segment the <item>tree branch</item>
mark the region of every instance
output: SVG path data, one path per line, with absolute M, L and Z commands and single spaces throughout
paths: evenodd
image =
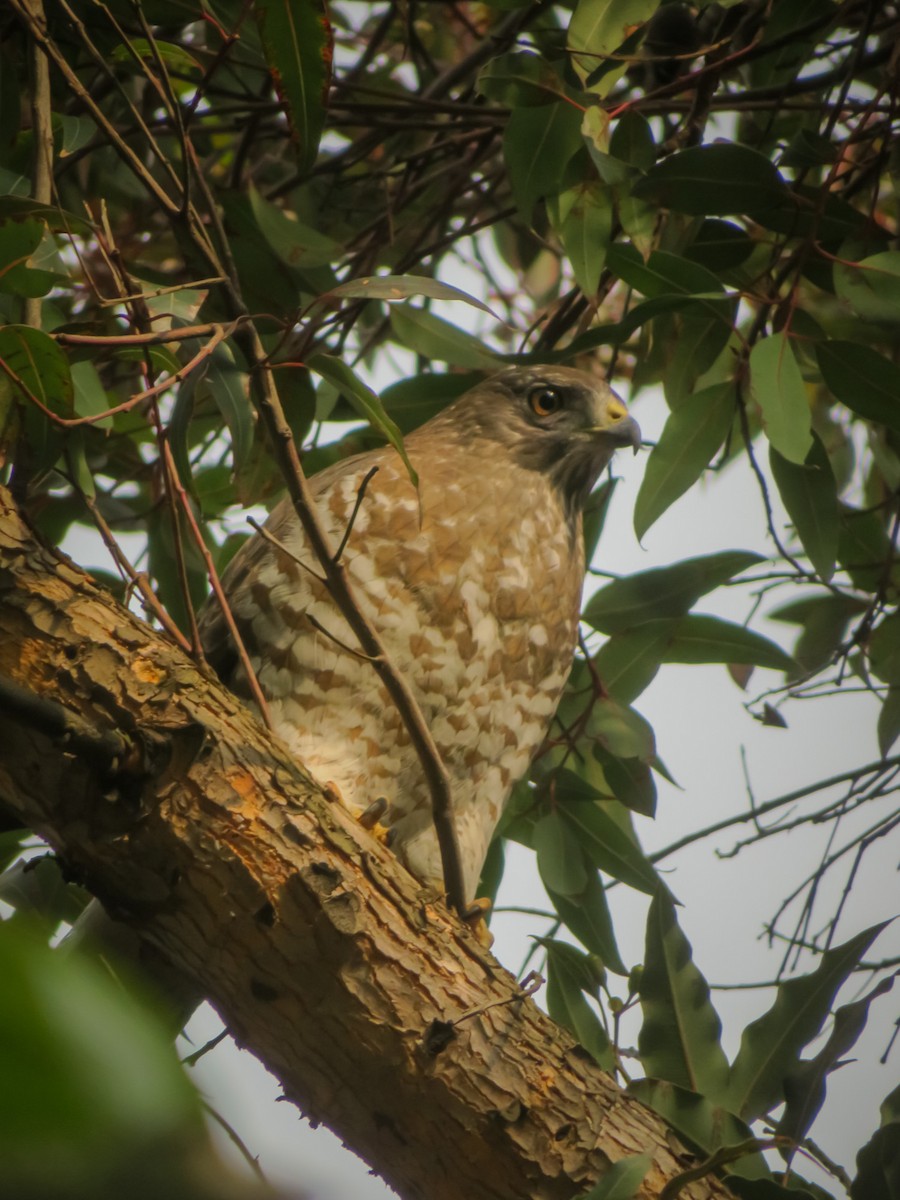
M 638 1195 L 647 1200 L 694 1161 L 660 1119 L 632 1099 L 525 996 L 513 978 L 340 805 L 330 804 L 303 769 L 242 705 L 176 648 L 120 606 L 82 571 L 39 544 L 0 489 L 0 671 L 39 698 L 48 696 L 103 734 L 115 730 L 132 742 L 166 741 L 169 753 L 145 758 L 152 766 L 137 786 L 122 787 L 37 721 L 0 717 L 0 800 L 52 843 L 70 870 L 173 965 L 196 980 L 240 1042 L 255 1051 L 309 1117 L 327 1123 L 405 1197 L 435 1200 L 564 1200 L 587 1188 L 617 1160 L 638 1152 L 650 1152 L 654 1162 Z M 706 1178 L 684 1189 L 690 1200 L 726 1200 L 727 1190 Z

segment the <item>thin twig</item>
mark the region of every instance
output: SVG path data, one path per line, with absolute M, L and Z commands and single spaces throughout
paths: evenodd
M 358 489 L 355 503 L 345 530 L 334 557 L 335 564 L 339 563 L 350 536 L 364 497 L 368 484 L 380 468 L 376 465 L 371 468 L 363 479 Z
M 218 602 L 246 676 L 247 682 L 265 725 L 272 731 L 274 726 L 269 708 L 244 642 L 239 631 L 210 552 L 195 517 L 189 500 L 180 479 L 168 439 L 163 437 L 161 441 L 161 449 L 167 470 L 177 491 L 193 540 L 203 559 L 212 589 Z M 200 641 L 198 632 L 195 639 L 198 645 Z

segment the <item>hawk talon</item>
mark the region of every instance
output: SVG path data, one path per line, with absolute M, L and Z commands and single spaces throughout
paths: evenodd
M 381 818 L 388 812 L 389 806 L 386 797 L 379 797 L 358 815 L 357 819 L 360 825 L 371 833 L 378 841 L 387 846 L 389 842 L 391 831 L 389 827 L 381 823 Z
M 470 930 L 481 945 L 488 949 L 492 946 L 494 938 L 489 929 L 486 919 L 492 908 L 492 901 L 484 896 L 474 900 L 462 917 L 465 924 L 469 926 Z

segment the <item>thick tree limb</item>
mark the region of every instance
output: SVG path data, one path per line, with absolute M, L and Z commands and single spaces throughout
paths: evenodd
M 83 755 L 26 712 L 0 714 L 0 801 L 51 842 L 77 877 L 175 966 L 195 979 L 237 1037 L 278 1076 L 287 1095 L 311 1117 L 329 1125 L 405 1197 L 433 1200 L 564 1200 L 584 1190 L 622 1156 L 647 1151 L 655 1160 L 639 1196 L 647 1200 L 694 1161 L 657 1117 L 634 1101 L 521 992 L 512 976 L 481 950 L 467 929 L 340 808 L 326 800 L 304 771 L 238 702 L 175 647 L 127 612 L 80 570 L 37 542 L 0 488 L 0 672 L 37 696 L 55 699 L 102 735 L 114 730 L 145 753 L 111 765 Z M 727 1189 L 709 1179 L 688 1184 L 680 1194 L 687 1200 L 728 1197 Z

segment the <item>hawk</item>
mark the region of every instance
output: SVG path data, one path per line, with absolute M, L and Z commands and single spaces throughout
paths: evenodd
M 473 388 L 404 439 L 406 451 L 419 477 L 418 494 L 398 453 L 387 445 L 334 464 L 310 480 L 320 519 L 335 546 L 347 536 L 342 558 L 359 603 L 414 692 L 448 773 L 467 901 L 473 898 L 490 841 L 512 787 L 523 776 L 547 732 L 572 664 L 585 568 L 581 514 L 591 489 L 618 446 L 640 444 L 639 428 L 609 385 L 571 368 L 540 366 L 506 369 Z M 289 500 L 280 502 L 266 523 L 275 543 L 256 534 L 245 543 L 222 575 L 223 587 L 278 733 L 294 754 L 358 816 L 383 799 L 390 846 L 415 876 L 442 889 L 443 873 L 428 789 L 406 729 L 371 665 L 352 651 L 356 640 L 317 576 L 318 566 Z M 231 688 L 249 700 L 248 685 L 218 605 L 210 601 L 200 616 L 201 635 L 209 662 Z

